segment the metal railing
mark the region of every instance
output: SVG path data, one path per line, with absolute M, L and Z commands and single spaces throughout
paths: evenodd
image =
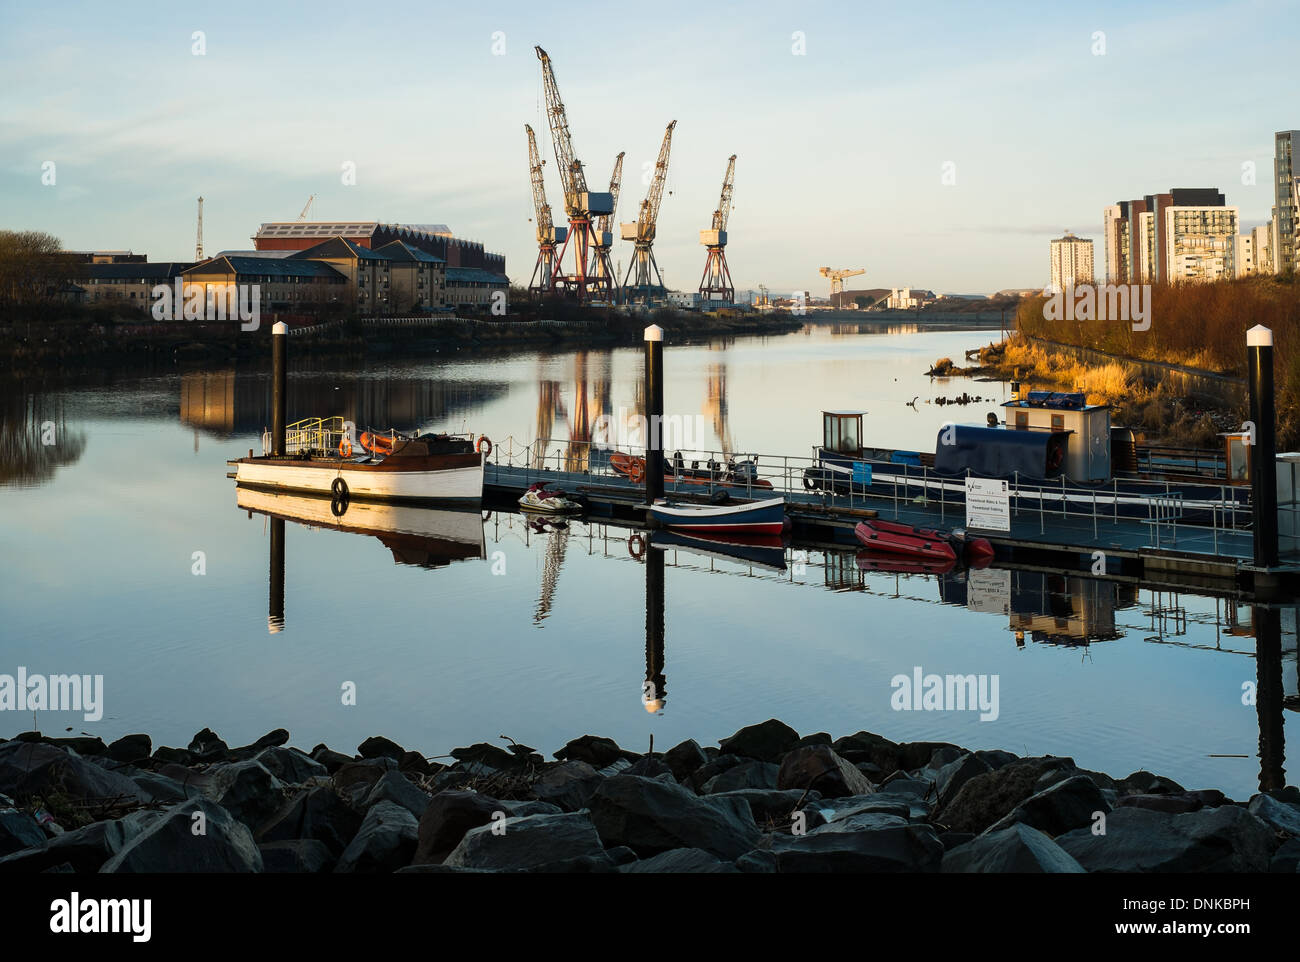
M 302 420 L 286 426 L 285 455 L 305 454 L 337 454 L 342 442 L 347 436 L 344 426 L 344 420 L 341 416 L 328 418 L 311 418 Z M 262 433 L 262 451 L 264 456 L 270 454 L 272 446 L 271 433 L 268 429 Z
M 870 509 L 898 519 L 906 507 L 937 509 L 942 525 L 962 525 L 965 520 L 965 478 L 937 472 L 929 466 L 865 458 L 852 460 L 856 468 L 835 469 L 817 457 L 728 453 L 715 450 L 664 452 L 671 466 L 680 453 L 685 472 L 665 472 L 665 493 L 708 495 L 720 488 L 749 499 L 792 494 L 800 504 L 817 504 L 827 508 Z M 1126 478 L 1078 485 L 1064 479 L 1026 479 L 1016 473 L 1007 481 L 1013 525 L 1037 518 L 1042 535 L 1050 519 L 1091 525 L 1097 538 L 1102 524 L 1149 523 L 1157 543 L 1176 542 L 1178 527 L 1212 533 L 1215 554 L 1220 550 L 1220 536 L 1252 529 L 1247 489 L 1224 483 L 1177 483 Z M 615 453 L 644 458 L 644 447 L 547 438 L 524 443 L 508 437 L 495 445 L 489 463 L 524 471 L 528 481 L 599 483 L 601 478 L 627 478 L 612 467 L 611 458 Z M 754 473 L 737 476 L 726 470 L 730 462 L 753 462 Z

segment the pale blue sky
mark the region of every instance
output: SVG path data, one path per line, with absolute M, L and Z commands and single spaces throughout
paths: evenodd
M 525 282 L 535 259 L 524 123 L 544 131 L 536 43 L 550 53 L 590 185 L 604 187 L 617 151 L 627 151 L 620 219 L 633 220 L 665 126 L 678 119 L 655 251 L 669 286 L 693 290 L 705 265 L 697 231 L 708 226 L 729 154 L 738 154 L 729 259 L 737 286 L 826 292 L 819 265 L 868 268 L 852 287 L 917 286 L 967 292 L 1046 283 L 1049 239 L 1067 228 L 1094 238 L 1101 260 L 1101 208 L 1110 202 L 1174 187 L 1217 186 L 1249 227 L 1269 217 L 1273 131 L 1300 127 L 1294 46 L 1300 23 L 1297 4 L 1272 0 L 1159 3 L 801 3 L 495 4 L 230 2 L 199 7 L 163 2 L 21 4 L 0 0 L 0 228 L 48 229 L 72 248 L 128 248 L 158 260 L 193 258 L 196 196 L 205 195 L 205 249 L 248 248 L 259 222 L 295 219 L 310 194 L 317 193 L 312 219 L 439 222 L 506 255 L 511 278 Z M 544 138 L 550 204 L 563 207 L 548 138 Z M 343 162 L 356 163 L 357 186 L 340 183 Z M 44 161 L 57 163 L 55 186 L 40 184 Z M 1257 163 L 1257 185 L 1241 184 L 1245 161 Z M 206 35 L 206 55 L 193 56 L 191 35 Z M 944 162 L 955 163 L 956 185 L 941 183 Z M 631 246 L 618 242 L 613 253 L 626 270 Z M 493 32 L 504 32 L 505 56 L 493 55 Z M 1093 55 L 1095 31 L 1105 33 L 1105 55 Z M 796 30 L 805 37 L 805 55 L 791 53 Z

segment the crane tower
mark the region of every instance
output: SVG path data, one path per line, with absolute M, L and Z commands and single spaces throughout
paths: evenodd
M 581 163 L 576 157 L 569 129 L 565 105 L 561 99 L 550 58 L 538 45 L 535 50 L 541 65 L 549 127 L 564 194 L 569 230 L 554 261 L 552 285 L 575 295 L 580 302 L 593 297 L 608 299 L 612 290 L 612 279 L 588 276 L 588 268 L 591 247 L 594 240 L 592 217 L 613 213 L 613 199 L 609 193 L 589 192 Z M 572 274 L 565 274 L 563 268 L 564 259 L 571 243 L 574 250 Z
M 616 211 L 621 184 L 623 161 L 626 152 L 620 152 L 617 156 L 610 182 L 610 195 L 612 199 L 611 212 L 600 216 L 597 221 L 595 229 L 591 267 L 589 272 L 598 282 L 607 281 L 612 301 L 617 293 L 617 279 L 614 273 L 610 257 L 613 240 L 612 228 L 613 218 Z
M 713 214 L 711 229 L 700 231 L 700 243 L 707 248 L 707 257 L 699 291 L 702 309 L 707 306 L 704 302 L 715 300 L 728 304 L 734 303 L 734 288 L 725 255 L 727 240 L 727 226 L 731 207 L 734 182 L 735 155 L 730 156 L 724 178 L 719 205 Z
M 204 260 L 203 249 L 203 207 L 204 199 L 201 195 L 197 201 L 197 223 L 196 246 L 196 262 L 200 262 Z
M 831 299 L 833 303 L 835 296 L 843 292 L 843 280 L 849 277 L 857 276 L 865 273 L 865 269 L 834 269 L 827 267 L 820 267 L 821 276 L 829 278 L 831 282 Z M 838 307 L 834 302 L 831 306 Z
M 528 139 L 530 171 L 539 254 L 529 285 L 529 291 L 536 293 L 549 293 L 553 288 L 553 276 L 556 263 L 556 244 L 563 241 L 568 232 L 566 228 L 554 226 L 551 209 L 546 200 L 543 176 L 543 160 L 539 157 L 534 131 L 527 123 L 525 127 Z
M 655 289 L 662 290 L 664 286 L 661 274 L 653 255 L 653 243 L 655 238 L 657 218 L 659 211 L 669 162 L 672 134 L 676 124 L 674 119 L 666 128 L 647 198 L 642 201 L 636 223 L 621 223 L 621 239 L 634 241 L 634 255 L 623 284 L 625 289 L 629 288 L 629 280 L 635 271 L 635 281 L 630 286 L 637 292 L 633 295 L 648 303 Z

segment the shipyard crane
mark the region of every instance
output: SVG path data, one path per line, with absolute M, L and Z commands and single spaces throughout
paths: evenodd
M 311 210 L 316 194 L 310 195 L 308 200 L 297 219 L 300 222 L 305 221 L 310 210 Z
M 617 279 L 612 267 L 610 256 L 613 240 L 612 227 L 621 188 L 622 171 L 625 152 L 620 152 L 617 156 L 610 182 L 609 192 L 612 199 L 611 212 L 600 216 L 597 221 L 594 236 L 592 260 L 589 273 L 595 278 L 597 283 L 607 280 L 612 302 L 617 299 Z
M 711 229 L 700 231 L 700 243 L 707 248 L 706 262 L 699 290 L 702 310 L 705 306 L 705 302 L 717 299 L 726 304 L 734 303 L 734 288 L 725 255 L 727 240 L 727 227 L 732 201 L 736 155 L 732 154 L 729 159 L 722 187 L 719 205 L 713 214 Z
M 554 270 L 556 265 L 556 243 L 565 239 L 568 229 L 554 227 L 551 209 L 546 200 L 543 173 L 544 161 L 540 158 L 533 129 L 527 123 L 525 127 L 528 140 L 530 173 L 539 253 L 529 286 L 530 292 L 546 294 L 552 291 Z
M 589 251 L 593 240 L 592 217 L 613 213 L 613 199 L 608 193 L 588 192 L 581 162 L 576 157 L 569 129 L 566 109 L 559 92 L 550 58 L 540 46 L 536 46 L 535 51 L 542 66 L 542 76 L 551 137 L 565 197 L 565 207 L 569 222 L 569 229 L 554 263 L 552 284 L 573 293 L 580 302 L 604 293 L 607 300 L 612 287 L 611 279 L 588 278 Z M 574 248 L 574 274 L 566 275 L 563 271 L 563 261 L 571 242 Z
M 657 289 L 663 290 L 664 286 L 661 274 L 653 255 L 653 246 L 658 215 L 668 168 L 672 134 L 676 124 L 676 119 L 667 126 L 647 197 L 642 201 L 637 222 L 621 224 L 621 239 L 635 241 L 634 256 L 630 264 L 623 285 L 626 290 L 629 286 L 628 280 L 635 273 L 635 281 L 631 286 L 637 291 L 636 295 L 648 303 L 655 286 L 652 282 L 652 273 L 657 282 Z
M 821 276 L 829 278 L 831 282 L 831 298 L 833 307 L 839 307 L 835 302 L 835 297 L 843 292 L 843 280 L 849 277 L 865 274 L 865 269 L 834 269 L 827 267 L 820 267 Z

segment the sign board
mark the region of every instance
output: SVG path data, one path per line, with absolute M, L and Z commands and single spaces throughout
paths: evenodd
M 1011 611 L 1011 569 L 991 569 L 973 570 L 968 573 L 967 590 L 967 606 L 970 611 L 1003 615 L 1009 615 Z
M 966 514 L 966 527 L 1010 532 L 1010 515 L 1008 481 L 968 477 L 965 480 Z
M 852 464 L 852 483 L 856 485 L 870 486 L 872 483 L 872 466 L 869 462 L 855 461 Z

